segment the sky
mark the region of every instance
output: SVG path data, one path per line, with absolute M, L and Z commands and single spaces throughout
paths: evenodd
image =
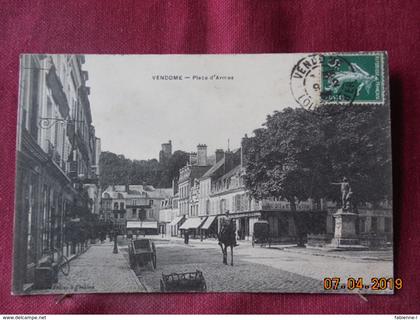
M 261 127 L 268 115 L 287 106 L 297 106 L 290 89 L 290 76 L 293 65 L 304 55 L 267 55 L 86 55 L 86 62 L 82 68 L 90 73 L 87 85 L 91 87 L 90 102 L 96 134 L 101 140 L 102 151 L 110 151 L 132 159 L 147 159 L 158 158 L 162 143 L 172 140 L 173 151 L 178 150 L 189 152 L 196 151 L 197 144 L 207 144 L 209 156 L 218 148 L 227 149 L 229 140 L 230 150 L 239 147 L 241 139 L 246 133 L 250 137 L 254 129 Z M 233 80 L 195 80 L 194 76 L 211 78 L 212 75 L 233 76 Z M 182 75 L 184 80 L 154 80 L 153 76 L 169 76 Z

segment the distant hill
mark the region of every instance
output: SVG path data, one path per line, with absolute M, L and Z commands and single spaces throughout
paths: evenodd
M 174 152 L 168 160 L 163 163 L 159 163 L 156 159 L 144 160 L 132 160 L 127 158 L 123 155 L 118 155 L 111 152 L 105 151 L 101 153 L 99 164 L 100 170 L 100 184 L 105 188 L 111 185 L 139 184 L 151 185 L 157 188 L 171 188 L 173 179 L 178 180 L 179 173 L 179 169 L 186 165 L 189 159 L 189 154 L 179 150 Z

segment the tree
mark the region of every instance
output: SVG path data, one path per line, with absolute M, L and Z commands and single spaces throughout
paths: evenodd
M 172 185 L 172 180 L 177 180 L 179 176 L 179 169 L 183 167 L 188 161 L 189 157 L 188 153 L 181 151 L 175 151 L 169 159 L 163 163 L 159 163 L 156 159 L 144 160 L 133 160 L 125 158 L 123 155 L 117 155 L 111 152 L 105 152 L 107 151 L 101 153 L 99 165 L 100 167 L 100 183 L 105 188 L 111 185 L 140 184 L 151 185 L 160 188 L 170 188 Z
M 189 160 L 189 154 L 183 151 L 177 150 L 172 155 L 169 159 L 165 167 L 165 171 L 166 183 L 167 185 L 171 185 L 173 180 L 177 181 L 179 178 L 179 170 L 186 165 Z
M 245 184 L 254 198 L 261 199 L 273 197 L 289 200 L 292 211 L 296 211 L 296 202 L 310 198 L 318 202 L 322 198 L 338 201 L 340 194 L 336 187 L 330 184 L 334 181 L 341 180 L 345 175 L 350 181 L 355 198 L 358 203 L 367 202 L 375 204 L 382 200 L 391 198 L 391 149 L 389 109 L 382 106 L 351 106 L 339 113 L 331 114 L 327 112 L 317 113 L 307 111 L 301 108 L 294 109 L 288 108 L 267 116 L 267 120 L 263 127 L 254 131 L 254 137 L 244 138 L 244 152 L 246 160 L 246 169 Z
M 122 155 L 117 155 L 111 152 L 105 151 L 101 153 L 99 163 L 100 171 L 99 180 L 101 185 L 105 188 L 110 185 L 119 184 L 125 184 L 127 180 L 127 176 L 129 175 L 129 170 L 131 166 L 131 160 L 127 159 Z
M 295 203 L 310 198 L 317 200 L 323 198 L 338 200 L 340 192 L 330 183 L 345 176 L 350 180 L 359 202 L 365 201 L 374 203 L 391 197 L 391 156 L 389 110 L 382 106 L 351 106 L 341 113 L 320 115 L 300 108 L 296 109 L 287 108 L 268 116 L 264 126 L 254 131 L 254 136 L 244 139 L 244 151 L 247 165 L 246 169 L 245 184 L 255 198 L 279 197 L 290 201 L 292 210 L 295 210 Z

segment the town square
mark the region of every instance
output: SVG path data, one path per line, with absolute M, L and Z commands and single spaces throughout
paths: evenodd
M 300 55 L 230 56 L 116 56 L 27 54 L 21 55 L 18 124 L 13 289 L 16 294 L 61 294 L 107 292 L 247 292 L 360 293 L 393 293 L 393 225 L 390 120 L 385 81 L 381 76 L 386 60 L 385 53 L 308 56 Z M 299 74 L 308 58 L 314 64 L 307 74 Z M 311 106 L 301 105 L 297 92 L 304 92 Z M 375 279 L 384 279 L 385 285 L 375 290 Z M 330 279 L 338 283 L 330 287 Z

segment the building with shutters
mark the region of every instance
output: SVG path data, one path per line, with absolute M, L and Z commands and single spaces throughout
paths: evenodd
M 90 89 L 86 84 L 88 73 L 83 69 L 84 55 L 22 55 L 20 61 L 20 84 L 17 132 L 17 161 L 16 184 L 14 277 L 13 286 L 15 292 L 21 292 L 29 289 L 34 285 L 37 269 L 42 261 L 48 256 L 48 252 L 57 251 L 67 256 L 75 255 L 83 244 L 84 239 L 90 236 L 87 231 L 81 235 L 81 224 L 85 221 L 94 219 L 90 216 L 96 209 L 98 192 L 88 192 L 85 187 L 87 184 L 97 187 L 97 173 L 92 169 L 97 165 L 98 151 L 96 144 L 97 140 L 92 122 L 89 98 Z

